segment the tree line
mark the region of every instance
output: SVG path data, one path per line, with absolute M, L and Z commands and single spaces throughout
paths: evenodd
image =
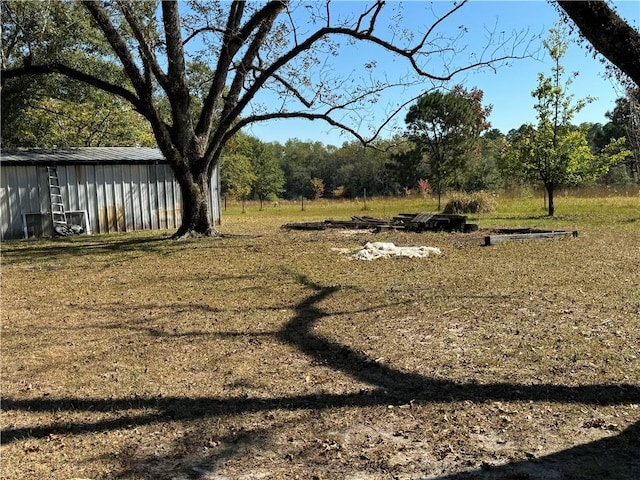
M 569 92 L 575 73 L 567 75 L 561 62 L 567 48 L 566 34 L 560 24 L 550 30 L 549 36 L 543 43 L 554 63 L 550 73 L 539 73 L 537 86 L 533 93 L 536 122 L 527 123 L 504 134 L 491 126 L 488 120 L 492 107 L 483 104 L 483 92 L 475 87 L 469 90 L 458 84 L 448 91 L 436 90 L 423 94 L 409 108 L 405 118 L 405 135 L 367 145 L 355 141 L 338 147 L 291 139 L 284 144 L 272 143 L 265 144 L 254 138 L 246 137 L 236 145 L 244 151 L 223 156 L 223 192 L 242 198 L 274 199 L 280 196 L 287 198 L 356 197 L 364 195 L 401 195 L 429 191 L 438 196 L 438 208 L 441 208 L 441 196 L 449 189 L 466 192 L 493 191 L 542 185 L 546 193 L 550 217 L 555 213 L 554 195 L 558 188 L 590 184 L 623 185 L 640 182 L 640 87 L 629 88 L 627 96 L 617 99 L 614 110 L 605 114 L 609 122 L 573 124 L 572 119 L 592 98 L 576 99 Z
M 530 123 L 504 133 L 494 128 L 488 128 L 475 138 L 467 138 L 464 152 L 457 152 L 450 170 L 446 170 L 444 161 L 438 165 L 431 162 L 431 157 L 420 154 L 415 142 L 403 136 L 377 141 L 366 147 L 357 141 L 345 142 L 340 146 L 326 145 L 320 142 L 291 139 L 282 144 L 277 142 L 263 142 L 256 138 L 239 134 L 222 158 L 222 190 L 229 198 L 265 201 L 331 198 L 354 198 L 364 196 L 394 196 L 409 195 L 427 191 L 436 195 L 451 190 L 466 192 L 486 191 L 527 190 L 544 185 L 532 163 L 525 163 L 519 155 L 524 136 L 532 131 Z M 571 138 L 576 139 L 587 147 L 588 151 L 579 151 L 585 158 L 580 170 L 566 170 L 565 179 L 557 186 L 588 185 L 623 186 L 640 182 L 639 168 L 640 146 L 625 135 L 630 131 L 628 122 L 634 117 L 630 108 L 640 100 L 639 91 L 635 89 L 635 101 L 625 97 L 619 98 L 613 111 L 607 113 L 607 123 L 570 124 L 565 127 Z M 605 165 L 600 164 L 603 155 L 608 156 Z
M 476 88 L 469 91 L 458 85 L 449 92 L 439 90 L 422 96 L 408 111 L 406 135 L 374 142 L 366 147 L 358 139 L 336 146 L 293 138 L 284 143 L 266 142 L 240 132 L 233 137 L 223 152 L 221 161 L 222 191 L 227 198 L 274 202 L 278 199 L 352 198 L 366 196 L 396 196 L 428 191 L 439 196 L 448 189 L 465 192 L 527 189 L 544 183 L 533 161 L 525 161 L 527 140 L 542 142 L 533 124 L 525 124 L 506 133 L 491 127 L 487 120 L 491 107 L 482 105 L 482 92 Z M 84 89 L 76 93 L 83 101 L 80 109 L 68 100 L 31 98 L 23 109 L 3 109 L 2 147 L 132 146 L 155 146 L 147 124 L 131 110 L 122 111 L 122 105 L 109 103 L 96 90 Z M 631 88 L 627 95 L 616 100 L 615 108 L 606 114 L 606 123 L 567 124 L 562 127 L 574 143 L 569 145 L 587 156 L 582 162 L 585 172 L 566 171 L 563 185 L 626 185 L 640 182 L 640 88 Z M 618 155 L 602 164 L 597 159 L 616 148 Z M 443 135 L 448 123 L 454 124 L 459 131 Z M 12 95 L 4 95 L 3 103 L 12 99 Z M 612 143 L 621 138 L 625 139 L 621 145 Z M 458 110 L 445 107 L 457 104 Z M 433 133 L 439 127 L 439 136 Z
M 553 194 L 557 188 L 575 185 L 626 185 L 640 182 L 640 87 L 630 87 L 626 96 L 617 99 L 614 110 L 606 114 L 607 123 L 571 123 L 574 116 L 591 98 L 574 100 L 569 91 L 572 75 L 566 75 L 562 66 L 562 57 L 567 47 L 566 32 L 554 27 L 543 44 L 555 62 L 551 72 L 539 75 L 538 87 L 534 90 L 536 123 L 528 123 L 504 133 L 490 126 L 488 119 L 493 106 L 483 104 L 483 92 L 475 87 L 470 89 L 457 85 L 448 90 L 438 89 L 423 94 L 408 109 L 405 119 L 405 133 L 392 138 L 376 140 L 367 144 L 355 139 L 337 146 L 292 138 L 284 143 L 266 142 L 239 131 L 226 143 L 220 158 L 221 190 L 225 199 L 258 200 L 261 205 L 281 199 L 355 198 L 365 196 L 397 196 L 428 192 L 440 198 L 448 190 L 467 192 L 530 189 L 542 184 L 548 195 L 550 216 L 554 213 Z M 4 147 L 39 147 L 155 145 L 153 133 L 143 118 L 121 102 L 110 102 L 105 93 L 78 82 L 70 82 L 64 98 L 13 93 L 12 89 L 28 87 L 30 82 L 6 85 L 3 92 L 2 143 Z M 192 83 L 209 73 L 202 64 L 192 76 Z
M 638 181 L 637 149 L 630 133 L 601 148 L 585 143 L 586 129 L 570 123 L 580 104 L 564 108 L 570 98 L 555 80 L 562 73 L 560 63 L 552 76 L 543 78 L 535 96 L 538 100 L 537 122 L 504 135 L 487 130 L 487 107 L 482 105 L 482 91 L 460 87 L 443 90 L 459 73 L 473 69 L 496 68 L 508 61 L 530 56 L 527 46 L 536 40 L 516 32 L 509 38 L 492 36 L 471 61 L 457 55 L 461 49 L 447 32 L 447 23 L 468 1 L 438 4 L 430 21 L 410 33 L 404 28 L 400 12 L 382 0 L 360 5 L 348 16 L 338 15 L 332 2 L 296 3 L 280 0 L 259 3 L 247 2 L 100 1 L 68 2 L 57 0 L 30 2 L 2 1 L 2 147 L 62 145 L 77 142 L 83 145 L 154 144 L 163 152 L 174 172 L 183 197 L 182 223 L 174 237 L 218 234 L 209 219 L 207 190 L 213 170 L 221 167 L 224 192 L 238 197 L 357 196 L 363 194 L 396 194 L 429 186 L 439 197 L 447 189 L 485 189 L 537 175 L 551 197 L 558 186 L 602 179 L 616 163 L 628 162 L 627 176 Z M 640 35 L 603 2 L 557 2 L 592 45 L 638 85 L 636 59 Z M 337 147 L 290 141 L 284 145 L 266 144 L 241 134 L 245 126 L 280 118 L 299 118 L 324 121 L 351 134 L 356 141 Z M 428 84 L 433 87 L 426 94 L 391 105 L 392 116 L 408 108 L 405 136 L 384 140 L 379 135 L 384 125 L 365 134 L 357 127 L 384 91 Z M 340 48 L 368 44 L 379 54 L 392 56 L 406 67 L 395 79 L 376 80 L 371 74 L 376 61 L 366 58 L 350 72 L 331 68 Z M 627 42 L 612 42 L 598 33 L 603 22 Z M 262 93 L 272 93 L 281 101 L 267 106 L 259 100 Z
M 488 120 L 492 107 L 483 104 L 483 92 L 475 87 L 469 90 L 458 84 L 448 91 L 436 90 L 423 94 L 409 108 L 405 118 L 406 129 L 404 135 L 365 146 L 356 141 L 338 147 L 292 139 L 282 145 L 277 143 L 263 144 L 257 139 L 246 138 L 243 143 L 254 145 L 245 157 L 234 154 L 223 156 L 223 191 L 241 198 L 275 199 L 279 196 L 286 198 L 356 197 L 364 195 L 401 195 L 429 191 L 437 195 L 440 209 L 442 195 L 449 189 L 466 192 L 493 191 L 543 185 L 548 201 L 548 214 L 553 217 L 555 210 L 554 195 L 558 188 L 590 184 L 623 185 L 640 182 L 640 87 L 629 88 L 627 96 L 617 99 L 614 110 L 606 114 L 608 123 L 572 124 L 573 117 L 593 98 L 574 99 L 569 90 L 576 73 L 567 75 L 561 61 L 568 47 L 564 28 L 559 24 L 551 29 L 543 45 L 554 62 L 550 73 L 539 73 L 537 86 L 533 93 L 536 122 L 525 124 L 504 134 L 491 126 Z

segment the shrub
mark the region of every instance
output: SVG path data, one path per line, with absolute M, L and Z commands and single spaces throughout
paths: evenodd
M 324 192 L 325 188 L 323 180 L 319 178 L 315 177 L 310 180 L 310 183 L 314 193 L 314 199 L 317 200 L 323 197 Z
M 344 196 L 345 192 L 345 187 L 341 185 L 337 187 L 332 191 L 332 196 L 335 198 L 341 198 Z
M 495 202 L 493 198 L 485 192 L 476 192 L 469 194 L 457 194 L 453 195 L 444 207 L 443 213 L 450 214 L 477 213 L 486 213 L 495 210 Z

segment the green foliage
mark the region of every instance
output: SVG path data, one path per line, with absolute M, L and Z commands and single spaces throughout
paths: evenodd
M 632 185 L 634 182 L 631 176 L 630 176 L 628 168 L 623 164 L 619 164 L 612 167 L 607 173 L 607 174 L 600 178 L 599 183 L 602 185 L 609 186 L 624 187 Z
M 451 214 L 467 214 L 488 213 L 494 211 L 496 208 L 496 204 L 495 199 L 485 192 L 473 192 L 475 193 L 468 194 L 458 193 L 451 196 L 444 208 L 442 213 Z
M 475 149 L 468 155 L 467 164 L 460 174 L 460 190 L 467 192 L 486 191 L 497 191 L 505 187 L 505 180 L 503 172 L 501 171 L 500 156 L 506 142 L 505 137 L 499 131 L 494 129 L 489 135 L 483 135 L 479 140 Z
M 252 185 L 256 178 L 256 175 L 252 166 L 250 157 L 237 153 L 223 156 L 221 160 L 221 181 L 223 193 L 228 193 L 233 197 L 239 199 L 246 199 L 250 193 Z
M 27 101 L 21 108 L 2 118 L 2 145 L 6 148 L 31 147 L 49 148 L 54 147 L 134 146 L 143 146 L 154 147 L 156 143 L 148 123 L 127 104 L 110 98 L 102 92 L 92 91 L 90 96 L 82 103 L 43 98 Z
M 392 194 L 387 166 L 390 154 L 387 149 L 393 143 L 389 141 L 376 143 L 374 148 L 367 148 L 358 142 L 345 142 L 340 148 L 324 145 L 319 142 L 303 142 L 297 139 L 293 139 L 286 142 L 279 152 L 280 163 L 285 174 L 284 194 L 285 198 L 294 199 L 303 195 L 307 198 L 315 197 L 315 193 L 311 183 L 312 178 L 321 179 L 324 185 L 324 192 L 332 192 L 342 186 L 341 195 L 352 197 L 361 196 L 365 188 L 370 195 Z
M 407 126 L 407 135 L 415 145 L 415 152 L 405 154 L 404 162 L 416 164 L 420 161 L 426 162 L 428 177 L 434 192 L 438 194 L 439 202 L 443 192 L 456 180 L 464 166 L 481 132 L 490 126 L 485 120 L 492 108 L 482 106 L 482 92 L 476 89 L 468 91 L 456 86 L 451 92 L 434 91 L 421 96 L 409 110 L 405 119 Z
M 107 65 L 103 56 L 109 53 L 108 44 L 86 13 L 80 2 L 66 2 L 54 0 L 45 0 L 36 2 L 5 0 L 2 4 L 1 14 L 2 18 L 2 44 L 3 66 L 14 66 L 24 61 L 34 64 L 45 61 L 64 60 L 76 66 L 88 61 L 86 54 L 95 54 L 93 67 L 101 66 L 105 69 Z M 55 86 L 62 79 L 57 77 L 56 81 L 48 82 L 47 88 Z M 116 75 L 117 71 L 113 69 L 111 74 Z
M 607 116 L 610 120 L 604 127 L 605 131 L 608 135 L 607 140 L 624 136 L 626 140 L 625 148 L 632 152 L 624 161 L 629 177 L 640 183 L 640 87 L 629 88 L 625 96 L 617 99 L 615 109 L 611 112 L 607 112 Z
M 284 175 L 277 159 L 278 150 L 274 145 L 266 144 L 254 137 L 238 133 L 228 142 L 221 163 L 221 186 L 223 194 L 232 196 L 238 199 L 247 199 L 251 195 L 257 197 L 262 205 L 265 200 L 277 198 L 278 194 L 282 192 L 282 188 L 284 181 Z
M 525 168 L 529 170 L 532 175 L 539 174 L 545 185 L 556 187 L 565 186 L 574 186 L 586 181 L 589 177 L 595 157 L 591 151 L 585 133 L 579 130 L 568 130 L 561 133 L 556 130 L 555 135 L 549 125 L 544 125 L 538 130 L 531 130 L 525 142 L 529 142 L 524 148 L 532 150 L 534 161 L 526 164 Z
M 156 146 L 149 124 L 130 105 L 105 93 L 61 75 L 36 77 L 21 77 L 9 80 L 2 86 L 2 147 L 138 146 Z M 71 67 L 87 69 L 99 78 L 126 85 L 121 69 L 106 61 L 104 56 L 108 51 L 104 36 L 97 31 L 79 2 L 64 2 L 48 0 L 42 2 L 4 1 L 2 8 L 2 51 L 3 67 L 19 66 L 21 62 L 28 63 L 63 61 Z
M 418 184 L 419 180 L 428 177 L 428 165 L 423 161 L 423 157 L 412 143 L 408 143 L 407 148 L 391 156 L 386 165 L 392 179 L 393 185 L 396 192 L 406 191 L 412 189 Z
M 371 148 L 365 147 L 357 142 L 344 143 L 341 148 L 334 153 L 339 166 L 334 178 L 337 185 L 343 185 L 345 189 L 345 195 L 352 198 L 362 196 L 366 190 L 368 196 L 390 194 L 386 165 L 388 161 L 388 154 L 384 151 L 388 142 L 379 142 Z
M 507 163 L 520 168 L 526 177 L 533 179 L 538 178 L 544 184 L 548 197 L 549 216 L 554 216 L 554 193 L 558 187 L 578 185 L 604 174 L 609 168 L 627 155 L 619 141 L 615 141 L 605 148 L 600 155 L 594 155 L 590 147 L 586 130 L 573 127 L 570 120 L 592 99 L 589 98 L 573 101 L 573 96 L 567 93 L 567 87 L 571 84 L 574 74 L 565 79 L 561 60 L 567 48 L 566 33 L 559 28 L 551 28 L 549 39 L 543 43 L 554 62 L 551 76 L 539 75 L 538 87 L 531 94 L 536 100 L 537 126 L 525 125 L 511 136 L 511 143 L 505 150 L 504 155 Z
M 284 173 L 281 167 L 274 148 L 270 145 L 264 144 L 255 138 L 251 138 L 252 150 L 252 154 L 251 159 L 252 167 L 256 177 L 252 185 L 253 194 L 261 201 L 261 205 L 264 200 L 276 198 L 279 194 L 283 192 L 284 178 Z
M 282 149 L 280 157 L 280 164 L 285 176 L 285 182 L 284 187 L 286 198 L 297 198 L 301 196 L 310 197 L 312 194 L 310 181 L 312 177 L 312 167 L 321 161 L 324 154 L 324 147 L 318 142 L 310 143 L 301 141 L 297 139 L 291 139 L 286 142 Z

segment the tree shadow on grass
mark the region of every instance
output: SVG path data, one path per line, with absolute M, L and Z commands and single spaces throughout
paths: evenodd
M 186 397 L 170 397 L 102 399 L 70 398 L 54 399 L 42 398 L 26 400 L 3 399 L 4 411 L 46 412 L 79 411 L 122 413 L 116 417 L 92 422 L 75 422 L 53 423 L 43 426 L 4 429 L 1 439 L 5 444 L 27 438 L 45 438 L 53 434 L 80 434 L 102 432 L 177 420 L 187 422 L 206 418 L 238 415 L 275 410 L 322 410 L 347 407 L 368 407 L 393 404 L 475 401 L 520 401 L 574 403 L 603 406 L 640 403 L 640 386 L 629 384 L 616 385 L 606 384 L 587 385 L 574 387 L 554 384 L 462 383 L 430 378 L 414 373 L 402 371 L 379 363 L 359 352 L 314 333 L 314 326 L 327 315 L 318 305 L 341 288 L 335 286 L 325 287 L 313 283 L 303 276 L 297 276 L 298 280 L 314 292 L 296 306 L 296 314 L 276 336 L 282 341 L 294 347 L 315 361 L 370 385 L 374 389 L 345 394 L 314 394 L 272 398 L 221 397 L 190 398 Z M 608 478 L 601 475 L 594 477 L 584 476 L 578 471 L 572 471 L 570 466 L 592 461 L 601 449 L 605 449 L 610 459 L 607 465 L 617 465 L 629 471 L 631 476 L 614 478 L 640 478 L 640 421 L 614 437 L 569 449 L 546 457 L 481 471 L 442 477 L 443 480 L 482 478 L 511 479 L 542 478 L 526 472 L 544 462 L 550 465 L 563 464 L 567 476 L 557 478 Z M 183 462 L 179 468 L 192 468 L 195 464 L 187 466 Z M 596 466 L 601 473 L 607 468 Z
M 430 476 L 431 480 L 538 480 L 555 479 L 588 480 L 621 479 L 634 480 L 640 478 L 640 421 L 623 430 L 620 434 L 537 458 L 532 458 L 526 461 L 512 462 L 505 465 L 495 466 L 484 464 L 482 468 L 462 473 L 447 475 L 435 478 Z
M 224 247 L 219 240 L 228 237 L 211 237 L 209 242 L 205 239 L 175 241 L 169 236 L 143 236 L 112 234 L 105 235 L 73 237 L 63 237 L 14 241 L 6 242 L 3 254 L 3 261 L 7 264 L 38 258 L 47 261 L 54 261 L 59 262 L 64 259 L 79 256 L 114 253 L 123 253 L 140 254 L 140 252 L 151 253 L 158 255 L 170 255 L 176 250 L 184 249 L 188 245 L 195 242 L 202 248 L 203 244 L 207 248 Z

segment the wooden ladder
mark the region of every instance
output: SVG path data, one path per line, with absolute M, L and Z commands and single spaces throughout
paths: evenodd
M 51 207 L 51 214 L 54 233 L 61 229 L 66 231 L 67 225 L 67 219 L 63 202 L 62 195 L 57 169 L 54 165 L 47 167 L 48 174 L 49 188 Z

